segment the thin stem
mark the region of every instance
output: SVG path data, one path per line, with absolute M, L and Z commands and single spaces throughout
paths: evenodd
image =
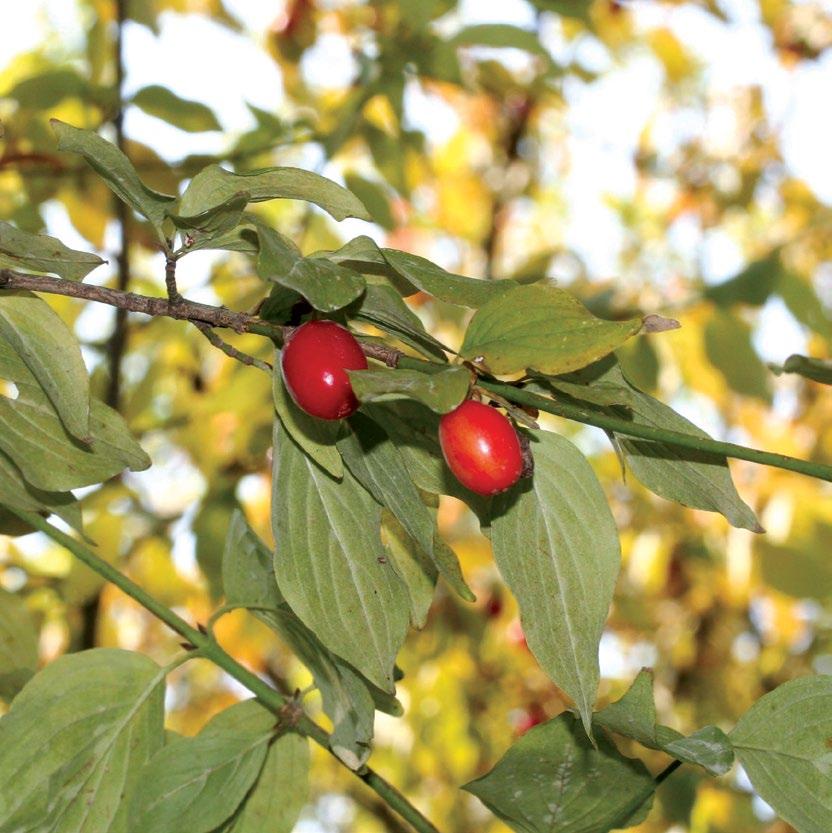
M 516 403 L 534 407 L 542 411 L 619 434 L 671 445 L 718 456 L 739 459 L 805 474 L 832 483 L 832 465 L 810 461 L 699 436 L 632 422 L 626 419 L 605 414 L 583 408 L 579 405 L 561 400 L 553 400 L 505 383 L 481 380 L 477 383 L 483 388 L 495 392 Z
M 298 706 L 292 699 L 288 699 L 234 659 L 206 632 L 191 625 L 110 564 L 102 559 L 77 540 L 57 529 L 40 516 L 8 508 L 12 513 L 68 550 L 89 568 L 116 586 L 186 640 L 200 656 L 213 662 L 254 694 L 258 700 L 299 733 L 311 739 L 339 760 L 330 749 L 328 733 L 300 711 Z M 354 773 L 380 796 L 419 833 L 440 833 L 394 786 L 368 766 Z
M 177 260 L 172 254 L 168 254 L 166 258 L 165 269 L 165 281 L 168 298 L 171 302 L 175 304 L 182 301 L 182 297 L 178 289 L 176 278 L 176 266 Z
M 193 322 L 194 324 L 212 345 L 230 357 L 240 362 L 245 365 L 254 367 L 270 374 L 273 370 L 272 365 L 251 355 L 237 349 L 225 341 L 212 330 L 211 326 L 202 322 Z
M 547 398 L 514 385 L 493 380 L 478 379 L 477 386 L 495 393 L 516 404 L 530 406 L 551 414 L 626 436 L 649 440 L 727 458 L 739 459 L 808 475 L 832 483 L 832 465 L 805 460 L 699 436 L 632 422 L 626 419 L 587 409 L 575 403 Z M 96 301 L 134 312 L 204 323 L 217 328 L 229 328 L 239 333 L 256 333 L 282 344 L 294 328 L 272 323 L 246 313 L 184 300 L 174 304 L 166 298 L 150 297 L 82 283 L 0 269 L 0 289 L 25 289 Z M 437 363 L 408 356 L 388 346 L 359 339 L 365 355 L 394 367 L 424 370 Z
M 670 764 L 666 768 L 656 775 L 654 782 L 656 786 L 660 785 L 682 765 L 682 761 L 678 760 L 675 760 Z

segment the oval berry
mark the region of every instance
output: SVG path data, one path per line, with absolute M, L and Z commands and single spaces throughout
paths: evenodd
M 465 487 L 478 494 L 488 496 L 504 491 L 516 483 L 520 477 L 523 469 L 522 451 L 517 433 L 511 422 L 502 414 L 490 406 L 468 399 L 453 411 L 443 416 L 440 421 L 439 434 L 440 443 L 445 460 L 455 476 Z
M 298 327 L 287 340 L 281 353 L 281 367 L 284 381 L 290 394 L 299 407 L 310 415 L 327 420 L 335 420 L 347 417 L 357 409 L 359 404 L 353 392 L 347 371 L 368 369 L 367 361 L 357 341 L 349 331 L 332 321 L 322 320 L 309 322 Z

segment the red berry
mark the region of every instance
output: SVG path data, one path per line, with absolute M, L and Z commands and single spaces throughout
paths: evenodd
M 511 422 L 493 407 L 468 399 L 453 411 L 443 416 L 440 421 L 439 438 L 444 457 L 449 467 L 458 480 L 470 490 L 481 495 L 493 495 L 508 489 L 517 482 L 521 475 L 523 467 L 522 453 L 519 438 Z
M 331 420 L 341 419 L 349 416 L 358 408 L 359 404 L 352 390 L 347 370 L 367 370 L 368 364 L 359 344 L 349 331 L 332 321 L 321 320 L 306 323 L 296 329 L 287 340 L 282 351 L 281 362 L 283 378 L 292 397 L 301 409 L 315 417 Z

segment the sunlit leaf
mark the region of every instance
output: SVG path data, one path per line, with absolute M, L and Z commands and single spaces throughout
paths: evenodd
M 545 58 L 549 57 L 548 53 L 541 43 L 535 32 L 518 26 L 500 23 L 486 23 L 468 26 L 462 29 L 449 40 L 451 44 L 458 47 L 465 46 L 506 47 L 520 49 Z
M 368 210 L 369 214 L 376 223 L 386 230 L 392 230 L 395 226 L 395 222 L 390 205 L 389 199 L 383 187 L 379 184 L 353 173 L 345 175 L 346 186 L 358 197 Z
M 492 372 L 510 374 L 530 368 L 549 374 L 558 374 L 582 368 L 609 353 L 640 330 L 642 323 L 641 318 L 615 322 L 597 318 L 569 293 L 556 287 L 536 284 L 514 288 L 479 309 L 469 324 L 460 353 L 464 358 L 480 362 Z

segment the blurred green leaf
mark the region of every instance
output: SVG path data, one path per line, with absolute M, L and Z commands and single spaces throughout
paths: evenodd
M 449 43 L 455 47 L 473 46 L 504 47 L 520 49 L 548 59 L 549 55 L 541 43 L 536 32 L 513 25 L 498 23 L 484 23 L 465 27 L 450 39 Z
M 721 283 L 707 287 L 704 292 L 705 297 L 722 306 L 729 306 L 736 303 L 744 303 L 754 306 L 762 306 L 776 289 L 782 270 L 781 256 L 779 247 L 766 256 L 750 264 L 735 276 Z
M 23 598 L 0 588 L 0 698 L 10 701 L 37 671 L 39 657 L 38 648 L 38 636 L 34 623 Z M 0 473 L 0 491 L 2 488 L 2 473 Z
M 50 272 L 68 280 L 82 280 L 91 271 L 105 262 L 95 254 L 78 251 L 69 248 L 55 238 L 40 234 L 34 234 L 18 229 L 7 223 L 0 221 L 0 267 L 41 272 Z
M 8 98 L 15 100 L 22 107 L 34 110 L 47 110 L 56 106 L 66 99 L 72 97 L 84 100 L 89 98 L 91 90 L 90 82 L 71 68 L 60 68 L 47 70 L 21 80 L 6 94 Z
M 159 118 L 168 123 L 185 131 L 192 132 L 219 131 L 222 127 L 213 111 L 207 106 L 199 102 L 183 99 L 167 88 L 159 85 L 151 85 L 142 88 L 135 93 L 131 102 L 149 115 Z
M 768 404 L 771 400 L 771 392 L 769 386 L 769 374 L 753 347 L 751 339 L 752 332 L 750 327 L 741 319 L 727 311 L 717 310 L 714 315 L 707 323 L 704 330 L 704 341 L 706 353 L 710 361 L 722 374 L 730 388 L 740 394 L 757 398 Z
M 823 384 L 832 384 L 832 361 L 814 358 L 792 353 L 782 366 L 769 365 L 770 369 L 778 375 L 785 373 L 793 373 Z
M 523 630 L 528 644 L 544 671 L 575 701 L 588 734 L 591 730 L 591 715 L 599 678 L 598 647 L 620 567 L 620 548 L 616 526 L 600 484 L 585 457 L 571 442 L 553 433 L 532 431 L 532 451 L 535 462 L 535 476 L 494 499 L 491 539 L 498 568 L 518 602 Z
M 345 174 L 346 185 L 361 201 L 366 207 L 374 222 L 386 230 L 392 230 L 396 224 L 392 212 L 388 196 L 383 186 L 379 183 L 372 181 L 353 173 Z

